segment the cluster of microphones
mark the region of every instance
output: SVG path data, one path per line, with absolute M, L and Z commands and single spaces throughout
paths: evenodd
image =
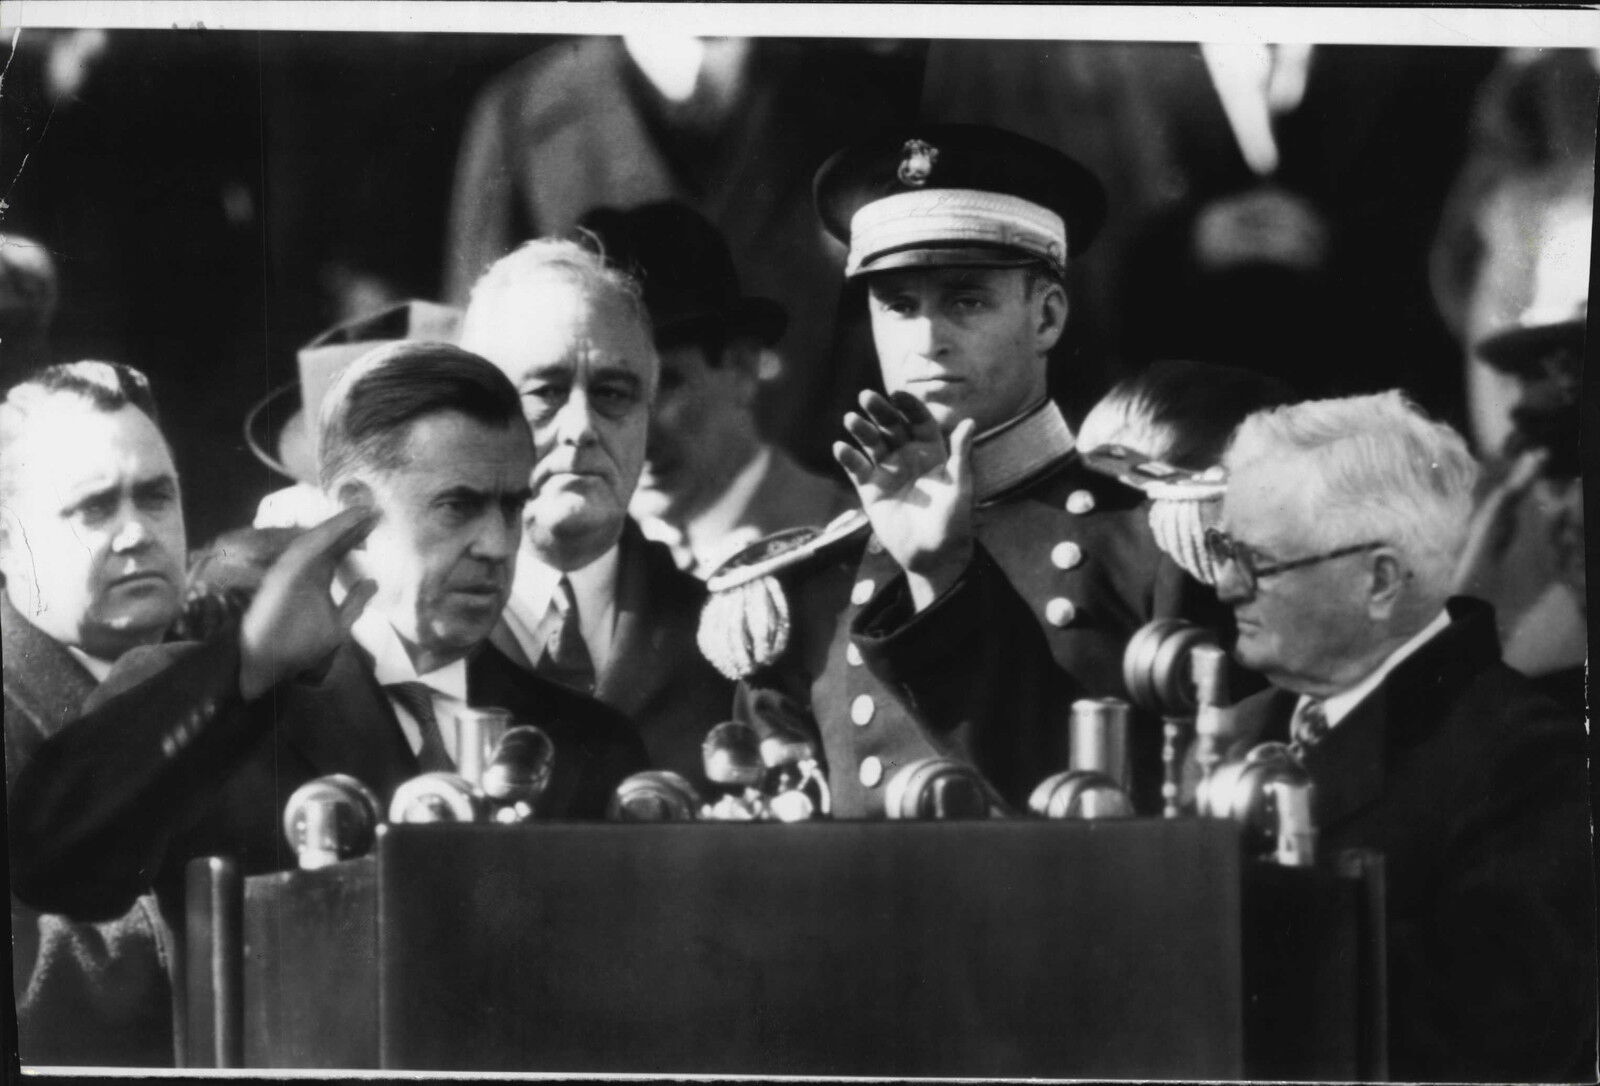
M 1157 620 L 1136 632 L 1124 656 L 1124 679 L 1135 705 L 1163 720 L 1162 816 L 1226 818 L 1242 825 L 1255 853 L 1289 867 L 1313 863 L 1312 786 L 1294 745 L 1263 743 L 1241 755 L 1228 752 L 1234 738 L 1226 655 L 1213 632 L 1176 620 Z M 546 732 L 516 723 L 504 709 L 470 709 L 458 715 L 459 765 L 455 772 L 426 772 L 400 785 L 386 809 L 364 784 L 343 774 L 320 778 L 297 790 L 286 805 L 283 827 L 304 869 L 323 867 L 368 852 L 381 823 L 536 823 L 557 753 Z M 824 763 L 813 740 L 790 732 L 763 734 L 746 722 L 726 721 L 710 729 L 701 748 L 705 785 L 698 786 L 678 772 L 660 769 L 635 773 L 617 786 L 607 816 L 616 822 L 800 822 L 832 817 L 832 799 Z M 1083 698 L 1071 705 L 1068 768 L 1041 781 L 1028 798 L 1029 814 L 1047 819 L 1084 820 L 1133 818 L 1128 750 L 1133 706 L 1119 698 Z M 952 820 L 1010 816 L 1014 812 L 977 769 L 959 756 L 933 755 L 901 765 L 885 785 L 886 814 L 892 820 Z

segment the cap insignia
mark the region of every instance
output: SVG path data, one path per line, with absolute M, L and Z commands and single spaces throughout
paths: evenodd
M 903 146 L 903 158 L 898 168 L 897 174 L 900 181 L 908 186 L 919 187 L 925 185 L 939 154 L 939 150 L 921 139 L 910 139 Z

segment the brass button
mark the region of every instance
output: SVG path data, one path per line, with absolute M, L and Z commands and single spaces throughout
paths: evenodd
M 1060 570 L 1070 570 L 1081 564 L 1083 556 L 1081 549 L 1076 543 L 1069 541 L 1063 541 L 1055 546 L 1051 552 L 1051 560 L 1053 565 Z
M 854 642 L 848 644 L 845 653 L 848 664 L 852 666 L 860 666 L 863 662 L 862 654 Z
M 870 579 L 863 579 L 854 585 L 851 596 L 851 602 L 857 606 L 863 606 L 871 599 L 875 590 L 875 582 Z
M 1057 597 L 1049 600 L 1045 607 L 1045 617 L 1050 624 L 1058 628 L 1067 626 L 1073 621 L 1076 615 L 1076 607 L 1070 599 L 1063 597 Z
M 867 551 L 872 554 L 876 555 L 884 553 L 885 547 L 875 534 L 869 537 L 867 544 Z
M 1096 502 L 1093 494 L 1089 490 L 1080 489 L 1072 492 L 1066 500 L 1065 507 L 1068 512 L 1077 515 L 1087 514 L 1095 508 Z
M 864 694 L 856 696 L 851 705 L 850 715 L 854 724 L 858 726 L 865 726 L 872 720 L 875 713 L 875 703 L 870 695 Z
M 861 762 L 859 769 L 859 779 L 862 785 L 869 788 L 875 787 L 883 780 L 884 770 L 882 761 L 876 756 L 869 756 Z

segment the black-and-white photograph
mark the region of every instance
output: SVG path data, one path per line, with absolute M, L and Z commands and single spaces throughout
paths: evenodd
M 13 997 L 6 1051 L 11 1074 L 283 1072 L 1224 1081 L 1595 1082 L 1600 1079 L 1583 485 L 1600 414 L 1584 386 L 1600 87 L 1600 13 L 1593 9 L 1138 8 L 893 5 L 0 3 L 0 593 Z

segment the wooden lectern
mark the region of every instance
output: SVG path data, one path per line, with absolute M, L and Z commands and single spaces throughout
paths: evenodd
M 1275 1078 L 1359 1079 L 1383 1076 L 1381 904 L 1371 897 L 1372 880 L 1318 870 L 1277 868 L 1245 857 L 1236 825 L 1210 820 L 1071 822 L 1010 821 L 924 823 L 408 825 L 383 829 L 373 855 L 320 870 L 239 879 L 225 860 L 191 864 L 188 913 L 188 1051 L 190 1065 L 598 1073 L 1235 1079 Z

